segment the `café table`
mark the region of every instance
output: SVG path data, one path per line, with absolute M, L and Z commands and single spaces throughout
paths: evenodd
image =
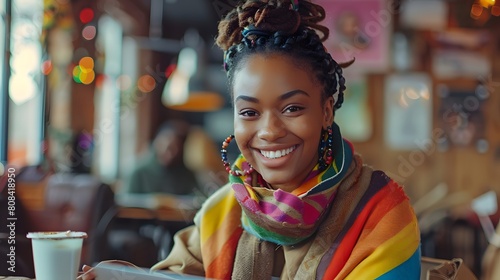
M 155 261 L 163 259 L 167 256 L 173 245 L 173 235 L 178 231 L 188 226 L 193 224 L 193 219 L 198 210 L 201 205 L 200 198 L 192 195 L 149 194 L 120 194 L 115 197 L 117 206 L 116 211 L 112 218 L 114 231 L 109 233 L 117 237 L 126 236 L 131 232 L 140 232 L 140 236 L 145 237 L 151 240 L 156 248 Z M 145 266 L 154 261 L 153 260 L 142 260 Z M 117 238 L 115 241 L 121 239 Z
M 186 222 L 191 221 L 201 205 L 199 198 L 195 196 L 189 195 L 152 194 L 122 194 L 115 197 L 118 206 L 116 216 L 119 218 L 124 218 L 144 220 L 153 220 L 169 222 Z

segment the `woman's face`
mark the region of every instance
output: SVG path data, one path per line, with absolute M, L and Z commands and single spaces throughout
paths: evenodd
M 298 188 L 318 161 L 318 146 L 320 142 L 321 130 L 331 124 L 333 120 L 333 99 L 329 98 L 322 105 L 321 98 L 322 86 L 315 78 L 311 72 L 295 64 L 287 57 L 283 55 L 265 55 L 255 54 L 246 59 L 234 75 L 233 87 L 234 105 L 234 119 L 235 137 L 239 148 L 243 155 L 248 161 L 274 189 L 281 189 L 290 192 Z

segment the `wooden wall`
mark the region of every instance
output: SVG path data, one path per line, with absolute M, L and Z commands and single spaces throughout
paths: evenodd
M 373 134 L 369 141 L 354 143 L 357 152 L 363 155 L 367 163 L 390 174 L 394 179 L 404 184 L 410 197 L 414 201 L 422 196 L 442 181 L 447 184 L 451 192 L 466 191 L 473 197 L 492 189 L 500 194 L 500 58 L 499 49 L 497 45 L 492 57 L 493 73 L 489 87 L 489 96 L 485 105 L 485 133 L 489 146 L 485 153 L 479 153 L 474 146 L 460 147 L 451 146 L 447 151 L 438 151 L 436 133 L 440 127 L 438 107 L 440 100 L 436 93 L 438 88 L 434 88 L 433 101 L 433 136 L 427 150 L 392 150 L 384 141 L 384 106 L 383 102 L 384 82 L 385 74 L 368 75 L 369 100 L 373 115 Z M 470 88 L 473 81 L 463 79 L 440 81 L 434 79 L 434 85 L 444 82 L 458 88 Z

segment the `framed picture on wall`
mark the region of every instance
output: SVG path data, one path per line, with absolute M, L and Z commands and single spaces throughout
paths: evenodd
M 486 118 L 484 110 L 485 101 L 489 95 L 482 86 L 470 88 L 453 88 L 447 85 L 440 85 L 438 88 L 440 101 L 437 119 L 438 126 L 443 132 L 443 137 L 440 141 L 448 146 L 459 147 L 469 147 L 478 149 L 478 151 L 484 151 L 483 145 L 487 144 L 485 136 L 486 124 Z
M 335 113 L 335 121 L 339 126 L 342 132 L 342 136 L 351 141 L 356 142 L 360 142 L 367 141 L 372 135 L 373 125 L 373 119 L 368 97 L 366 79 L 361 77 L 357 78 L 346 76 L 347 83 L 347 87 L 344 93 L 344 101 L 341 108 Z
M 426 73 L 408 73 L 406 74 L 394 74 L 386 76 L 384 94 L 384 138 L 386 143 L 391 149 L 400 150 L 410 150 L 420 148 L 419 144 L 432 138 L 432 100 L 431 96 L 432 84 L 431 78 Z
M 388 4 L 388 0 L 315 0 L 314 2 L 323 6 L 326 12 L 326 17 L 322 24 L 328 27 L 330 31 L 330 35 L 327 41 L 324 42 L 325 46 L 337 62 L 344 62 L 349 61 L 355 58 L 356 62 L 356 67 L 358 70 L 375 71 L 383 71 L 387 69 L 389 62 L 390 37 L 389 32 L 392 28 L 394 12 L 390 10 L 393 6 Z

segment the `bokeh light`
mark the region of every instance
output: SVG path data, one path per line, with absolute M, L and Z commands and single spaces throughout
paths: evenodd
M 37 86 L 34 81 L 30 76 L 21 74 L 15 74 L 10 77 L 9 90 L 9 95 L 13 102 L 19 105 L 31 99 L 36 95 L 37 91 Z
M 483 7 L 481 5 L 477 4 L 473 4 L 471 9 L 470 16 L 474 19 L 479 19 L 481 16 L 483 12 Z
M 80 19 L 81 22 L 85 24 L 88 23 L 93 20 L 94 16 L 94 11 L 90 8 L 85 8 L 81 10 L 79 15 Z
M 500 6 L 496 5 L 498 6 L 492 6 L 491 9 L 491 14 L 494 16 L 500 16 Z
M 17 73 L 26 73 L 24 74 L 32 73 L 38 71 L 39 64 L 41 59 L 41 51 L 39 46 L 35 44 L 30 43 L 28 44 L 20 44 L 13 54 L 11 64 L 13 71 Z
M 88 85 L 92 83 L 95 79 L 96 74 L 95 73 L 93 67 L 94 69 L 94 59 L 90 57 L 87 56 L 80 59 L 79 64 L 73 67 L 72 72 L 73 79 L 76 83 L 80 83 L 86 85 Z
M 79 62 L 79 66 L 80 66 L 82 72 L 88 72 L 93 71 L 94 66 L 94 62 L 93 58 L 87 56 L 82 58 L 81 58 Z
M 49 75 L 51 72 L 53 68 L 53 65 L 51 60 L 45 60 L 41 65 L 41 70 L 42 74 L 47 75 Z
M 72 73 L 73 78 L 75 82 L 80 83 L 81 83 L 80 77 L 81 71 L 82 73 L 80 66 L 78 65 L 74 67 Z
M 150 75 L 146 75 L 148 74 L 141 76 L 138 81 L 138 88 L 141 92 L 146 93 L 148 93 L 152 91 L 156 86 L 156 82 L 154 78 Z
M 124 91 L 129 89 L 132 85 L 132 79 L 127 75 L 121 75 L 117 78 L 116 83 L 116 84 L 119 90 Z
M 92 83 L 94 81 L 95 77 L 95 73 L 93 70 L 89 72 L 81 72 L 79 78 L 82 83 L 83 84 L 88 85 Z
M 95 38 L 96 34 L 96 27 L 92 25 L 87 25 L 89 26 L 84 27 L 82 31 L 82 37 L 87 40 L 91 40 Z
M 168 78 L 169 78 L 171 74 L 172 74 L 176 67 L 176 65 L 174 64 L 172 64 L 168 66 L 165 71 L 165 77 Z
M 72 73 L 75 82 L 87 85 L 91 84 L 94 80 L 95 79 L 94 64 L 94 60 L 90 57 L 84 57 L 82 58 L 81 58 L 78 65 L 74 66 Z
M 95 86 L 98 88 L 102 88 L 103 85 L 106 78 L 106 76 L 102 74 L 98 74 L 97 76 L 96 74 L 95 82 Z

